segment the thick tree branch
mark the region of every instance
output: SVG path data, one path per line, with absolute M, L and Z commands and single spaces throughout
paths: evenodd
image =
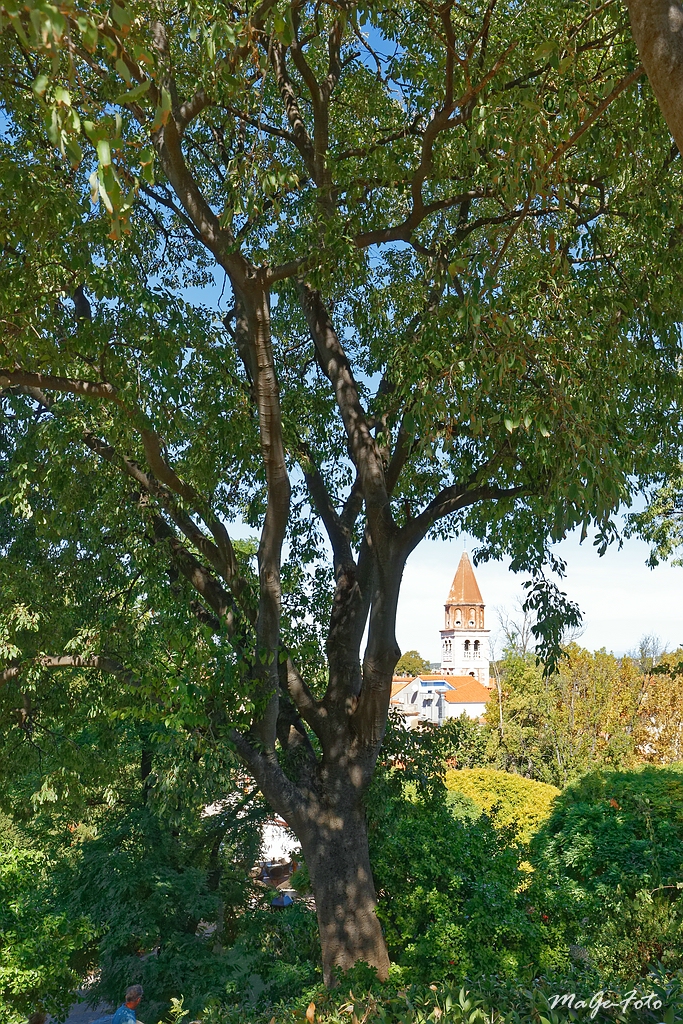
M 363 496 L 362 485 L 360 476 L 357 471 L 356 476 L 339 518 L 343 529 L 351 537 L 354 528 L 363 506 Z
M 285 47 L 279 41 L 271 41 L 270 52 L 276 82 L 292 132 L 293 141 L 301 155 L 309 175 L 315 179 L 315 158 L 313 142 L 304 123 L 296 94 L 287 70 Z
M 172 562 L 214 612 L 230 637 L 235 633 L 235 602 L 233 597 L 220 583 L 216 578 L 181 542 L 172 529 L 160 515 L 152 515 L 152 524 L 155 540 L 168 544 Z M 254 626 L 256 617 L 255 610 L 247 606 L 241 609 L 247 620 Z
M 469 484 L 454 485 L 443 488 L 418 516 L 411 520 L 402 528 L 400 543 L 407 556 L 423 538 L 434 523 L 452 513 L 479 501 L 512 498 L 530 493 L 528 486 L 523 485 L 507 488 L 503 488 L 491 485 L 475 485 Z
M 263 696 L 268 698 L 266 709 L 261 719 L 252 726 L 252 730 L 266 749 L 273 749 L 276 737 L 278 680 L 277 662 L 280 639 L 281 572 L 281 554 L 289 516 L 291 490 L 285 457 L 278 381 L 275 369 L 270 328 L 269 293 L 263 282 L 255 280 L 239 294 L 248 327 L 248 338 L 255 373 L 254 388 L 258 413 L 260 445 L 267 483 L 267 508 L 258 551 L 259 575 L 259 608 L 257 624 L 257 656 Z
M 196 117 L 207 107 L 213 102 L 203 89 L 197 92 L 189 99 L 181 104 L 176 120 L 179 133 L 182 135 L 192 120 Z
M 218 216 L 214 213 L 185 162 L 181 145 L 181 136 L 173 117 L 169 117 L 164 125 L 154 133 L 152 140 L 162 166 L 178 199 L 192 222 L 201 240 L 229 275 L 234 285 L 242 285 L 251 274 L 250 266 L 239 253 L 230 251 L 232 236 L 230 231 L 221 227 Z
M 333 551 L 335 575 L 343 565 L 355 564 L 351 548 L 349 531 L 344 526 L 335 508 L 322 475 L 316 465 L 309 447 L 300 440 L 298 444 L 300 450 L 299 461 L 312 503 L 324 526 Z
M 323 371 L 332 384 L 349 443 L 350 454 L 359 473 L 371 534 L 380 551 L 384 549 L 395 528 L 385 482 L 382 460 L 362 407 L 350 364 L 331 322 L 319 293 L 304 282 L 300 282 L 298 287 L 300 299 Z
M 106 382 L 98 382 L 27 371 L 19 369 L 0 368 L 0 389 L 13 386 L 51 390 L 94 398 L 102 398 L 115 401 L 119 404 L 123 405 L 114 386 Z
M 633 36 L 642 62 L 665 119 L 680 151 L 683 152 L 683 6 L 676 0 L 626 0 Z
M 11 665 L 0 672 L 0 684 L 4 684 L 20 676 L 24 668 L 33 665 L 55 670 L 65 668 L 88 668 L 115 675 L 126 685 L 140 687 L 140 680 L 135 674 L 116 659 L 108 656 L 96 655 L 90 656 L 68 655 L 42 655 L 32 659 Z
M 274 749 L 260 749 L 258 743 L 234 730 L 230 735 L 239 756 L 249 769 L 265 798 L 290 826 L 294 826 L 299 812 L 303 804 L 303 795 L 297 786 L 285 774 L 278 760 Z

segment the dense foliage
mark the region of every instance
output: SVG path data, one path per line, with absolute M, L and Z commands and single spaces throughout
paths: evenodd
M 364 958 L 386 976 L 390 961 L 376 916 L 366 820 L 398 656 L 394 618 L 405 560 L 425 537 L 471 531 L 483 559 L 507 556 L 527 578 L 527 599 L 548 672 L 557 666 L 562 629 L 581 615 L 557 584 L 564 568 L 551 546 L 577 526 L 602 549 L 617 537 L 616 511 L 640 489 L 661 486 L 680 464 L 681 170 L 617 5 L 596 0 L 535 2 L 348 4 L 277 0 L 238 4 L 4 0 L 0 4 L 0 236 L 0 558 L 0 781 L 5 805 L 92 880 L 113 844 L 118 852 L 108 884 L 86 885 L 107 979 L 139 955 L 165 998 L 182 949 L 191 1006 L 199 999 L 195 979 L 223 969 L 197 931 L 203 919 L 225 931 L 230 898 L 220 887 L 235 867 L 202 810 L 244 791 L 246 771 L 299 837 L 315 895 L 325 979 Z M 506 679 L 493 757 L 500 766 L 564 785 L 597 756 L 618 765 L 650 748 L 666 760 L 680 739 L 670 709 L 667 730 L 648 733 L 629 668 L 609 666 L 595 696 L 562 671 L 549 682 L 523 656 Z M 463 932 L 453 937 L 454 965 L 476 963 L 464 921 L 474 919 L 497 955 L 506 943 L 513 961 L 529 927 L 516 901 L 516 856 L 485 818 L 441 819 L 464 863 L 462 879 L 443 862 L 429 866 L 430 827 L 425 809 L 440 789 L 408 749 L 382 781 L 399 822 L 411 821 L 427 901 L 442 922 L 450 899 Z M 389 855 L 374 847 L 386 894 L 394 883 L 406 911 L 385 907 L 392 945 L 421 920 L 408 874 L 388 878 Z M 498 939 L 482 916 L 481 857 L 467 836 L 488 851 L 502 922 Z M 462 724 L 450 737 L 461 766 L 482 754 L 476 735 Z M 140 899 L 150 917 L 135 919 Z
M 463 979 L 462 984 L 443 983 L 437 978 L 429 985 L 407 985 L 403 982 L 378 986 L 370 982 L 366 971 L 352 971 L 349 987 L 344 984 L 332 993 L 313 988 L 298 998 L 289 998 L 275 1008 L 277 1024 L 297 1024 L 314 1019 L 322 1024 L 347 1024 L 355 1019 L 370 1024 L 564 1024 L 568 1021 L 592 1020 L 600 1024 L 679 1024 L 683 1019 L 683 978 L 655 972 L 626 989 L 606 987 L 598 975 L 590 972 L 538 975 L 523 970 L 517 982 L 498 977 Z M 244 1017 L 229 1009 L 216 1007 L 207 1014 L 207 1024 L 243 1024 Z M 250 1024 L 271 1024 L 273 1008 L 250 1012 Z M 573 996 L 570 1002 L 559 999 Z
M 371 833 L 371 852 L 379 899 L 378 909 L 392 961 L 404 970 L 404 980 L 458 979 L 495 970 L 514 977 L 521 966 L 539 957 L 538 933 L 516 894 L 523 880 L 517 849 L 498 834 L 487 818 L 477 818 L 465 812 L 456 819 L 443 798 L 439 803 L 406 801 L 388 808 Z
M 117 1006 L 128 984 L 141 983 L 146 993 L 144 1019 L 155 1021 L 163 1017 L 173 997 L 183 995 L 185 1008 L 196 1017 L 210 998 L 225 994 L 235 964 L 227 954 L 242 929 L 244 912 L 257 896 L 250 882 L 250 870 L 258 855 L 263 812 L 235 800 L 205 818 L 187 812 L 173 821 L 148 806 L 101 815 L 97 828 L 80 826 L 75 842 L 64 858 L 56 882 L 61 900 L 71 914 L 85 913 L 99 942 L 91 954 L 98 980 L 90 987 L 89 998 Z
M 609 977 L 634 978 L 650 965 L 659 961 L 669 968 L 683 968 L 683 766 L 656 769 L 645 766 L 634 772 L 593 772 L 568 788 L 556 801 L 550 818 L 535 838 L 532 858 L 538 879 L 535 893 L 549 920 L 548 934 L 561 933 L 584 948 L 597 968 Z
M 34 848 L 4 816 L 0 816 L 0 1020 L 5 1024 L 23 1024 L 30 1015 L 64 1014 L 83 975 L 83 959 L 78 957 L 90 938 L 93 930 L 80 911 L 70 914 L 56 898 L 51 874 L 55 866 L 43 852 Z
M 678 669 L 683 656 L 682 650 L 665 653 L 652 649 L 648 641 L 641 652 L 619 658 L 604 651 L 590 652 L 571 643 L 557 673 L 546 679 L 534 655 L 510 648 L 499 665 L 501 680 L 500 696 L 494 691 L 486 713 L 486 751 L 478 765 L 488 764 L 561 787 L 599 766 L 631 768 L 642 762 L 664 765 L 679 761 L 683 756 L 683 677 Z
M 445 783 L 450 794 L 460 794 L 468 797 L 491 817 L 498 828 L 510 827 L 516 839 L 523 844 L 527 844 L 550 814 L 555 799 L 561 791 L 555 787 L 503 771 L 483 768 L 475 769 L 464 769 L 447 771 Z
M 352 982 L 352 1003 L 384 1021 L 428 1018 L 436 1002 L 459 1024 L 460 985 L 470 990 L 468 1015 L 479 1006 L 487 1021 L 532 1022 L 541 1011 L 554 1021 L 545 1001 L 552 992 L 629 991 L 636 976 L 661 961 L 675 992 L 683 952 L 679 884 L 683 871 L 683 776 L 679 768 L 642 767 L 638 772 L 603 771 L 586 777 L 560 794 L 545 784 L 492 769 L 450 770 L 460 737 L 467 751 L 473 722 L 408 732 L 393 719 L 368 799 L 371 847 L 382 921 L 392 959 L 390 987 L 374 990 L 361 971 Z M 161 1019 L 173 998 L 183 998 L 183 1009 L 210 1022 L 294 1020 L 313 999 L 319 1019 L 333 1023 L 348 999 L 322 997 L 316 915 L 303 901 L 278 912 L 249 878 L 264 812 L 250 791 L 239 792 L 207 814 L 192 800 L 187 778 L 172 786 L 157 747 L 154 774 L 126 773 L 134 745 L 118 748 L 118 802 L 106 806 L 89 787 L 90 805 L 72 789 L 38 805 L 19 832 L 8 830 L 1 876 L 19 897 L 6 902 L 13 909 L 12 958 L 3 960 L 7 987 L 4 1012 L 12 1024 L 32 1008 L 57 1009 L 68 1002 L 68 990 L 92 967 L 102 972 L 90 996 L 116 1005 L 126 984 L 141 980 L 146 990 L 142 1019 Z M 533 822 L 540 827 L 529 851 L 526 841 Z M 441 985 L 439 997 L 422 986 Z M 651 1019 L 631 1012 L 623 1020 Z M 78 809 L 79 825 L 66 825 Z

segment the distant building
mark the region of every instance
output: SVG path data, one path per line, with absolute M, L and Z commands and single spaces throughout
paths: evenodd
M 483 717 L 490 695 L 489 630 L 485 629 L 484 603 L 467 553 L 463 553 L 451 587 L 445 607 L 445 627 L 441 632 L 442 661 L 440 670 L 422 674 L 414 678 L 394 677 L 391 696 L 391 705 L 401 711 L 405 718 L 407 727 L 412 728 L 423 721 L 440 724 L 447 719 L 459 717 L 464 713 L 474 720 Z
M 463 551 L 445 606 L 445 628 L 441 630 L 441 648 L 442 654 L 441 671 L 447 675 L 472 676 L 485 686 L 489 686 L 490 663 L 489 658 L 489 640 L 490 630 L 485 629 L 484 604 L 468 554 Z
M 392 687 L 391 705 L 401 711 L 405 718 L 407 727 L 412 728 L 422 722 L 432 722 L 440 726 L 446 719 L 459 717 L 464 713 L 474 719 L 479 719 L 484 715 L 490 695 L 489 689 L 470 676 L 454 676 L 444 674 L 424 674 L 411 679 L 395 677 Z

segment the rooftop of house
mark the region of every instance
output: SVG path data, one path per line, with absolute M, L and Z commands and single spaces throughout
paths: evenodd
M 463 677 L 451 677 L 453 687 L 444 693 L 444 699 L 449 703 L 454 704 L 487 703 L 490 699 L 491 695 L 489 690 L 477 680 L 470 676 Z
M 463 551 L 447 600 L 447 605 L 480 605 L 484 604 L 468 554 Z
M 417 682 L 422 687 L 441 690 L 448 703 L 486 703 L 490 698 L 490 690 L 470 675 L 462 676 L 449 676 L 434 674 L 426 674 L 407 679 L 403 677 L 394 677 L 392 684 L 391 698 L 394 698 L 411 683 Z

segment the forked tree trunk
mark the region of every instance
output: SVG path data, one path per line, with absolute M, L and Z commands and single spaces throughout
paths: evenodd
M 340 792 L 338 801 L 323 798 L 326 806 L 322 807 L 316 802 L 300 835 L 304 857 L 310 874 L 315 899 L 322 953 L 324 982 L 328 986 L 334 984 L 334 969 L 348 970 L 358 961 L 363 961 L 375 968 L 380 979 L 385 980 L 388 974 L 389 959 L 379 920 L 376 915 L 376 896 L 370 863 L 367 826 L 362 802 L 357 796 L 350 802 L 348 792 Z

